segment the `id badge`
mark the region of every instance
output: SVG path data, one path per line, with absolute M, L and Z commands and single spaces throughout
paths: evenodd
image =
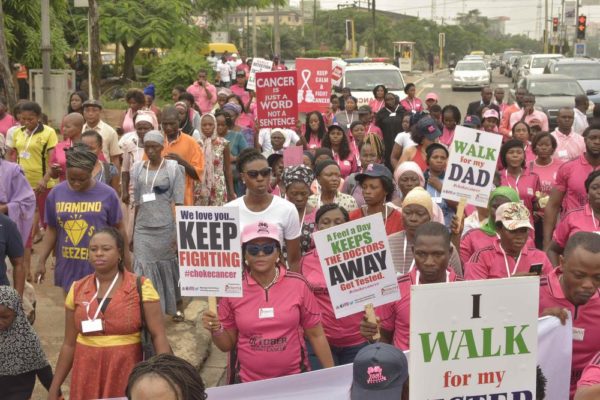
M 586 329 L 582 328 L 573 327 L 573 340 L 576 341 L 582 341 L 584 340 L 585 330 Z
M 352 124 L 348 124 L 346 125 L 348 130 L 349 128 L 350 130 L 351 125 Z
M 259 308 L 259 319 L 275 318 L 274 317 L 274 308 Z
M 390 117 L 395 117 L 396 116 L 396 112 L 392 112 L 394 113 L 390 113 L 389 116 Z
M 153 191 L 152 193 L 143 194 L 142 197 L 142 201 L 143 203 L 155 201 L 156 199 L 156 195 Z
M 99 332 L 103 332 L 103 323 L 102 319 L 99 318 L 95 320 L 84 320 L 81 322 L 82 332 L 84 334 Z
M 441 197 L 433 197 L 433 201 L 438 204 L 441 204 L 443 202 L 443 198 Z
M 22 159 L 28 160 L 30 157 L 30 153 L 26 151 L 25 151 L 21 153 L 19 157 Z
M 564 158 L 568 157 L 568 154 L 566 150 L 560 150 L 558 153 L 558 155 L 560 158 Z

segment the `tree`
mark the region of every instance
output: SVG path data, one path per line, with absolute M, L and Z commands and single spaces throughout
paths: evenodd
M 6 44 L 5 31 L 4 19 L 0 17 L 0 57 L 1 61 L 0 68 L 0 78 L 3 83 L 5 91 L 6 101 L 9 109 L 12 110 L 16 104 L 16 93 L 12 76 Z M 0 0 L 0 15 L 3 15 L 2 1 Z

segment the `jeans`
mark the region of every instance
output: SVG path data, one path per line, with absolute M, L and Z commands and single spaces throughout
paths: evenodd
M 334 363 L 335 366 L 343 365 L 353 363 L 357 353 L 364 347 L 368 345 L 368 341 L 358 345 L 346 347 L 338 347 L 330 345 Z M 313 348 L 309 340 L 306 340 L 306 343 L 310 366 L 311 366 L 311 370 L 319 370 L 323 368 L 315 353 Z

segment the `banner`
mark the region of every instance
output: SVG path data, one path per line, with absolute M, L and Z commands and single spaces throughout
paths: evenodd
M 376 307 L 388 303 L 399 300 L 400 296 L 396 275 L 391 256 L 381 212 L 321 231 L 317 231 L 313 235 L 336 318 L 340 318 L 364 311 L 365 305 L 370 304 Z
M 332 85 L 331 79 L 332 71 L 332 59 L 308 59 L 298 58 L 296 61 L 296 66 L 298 86 L 298 101 L 299 111 L 307 113 L 312 111 L 327 112 L 330 104 L 330 100 Z
M 220 207 L 207 207 L 177 206 L 176 211 L 178 257 L 180 276 L 181 295 L 197 297 L 204 296 L 231 297 L 242 297 L 242 273 L 241 238 L 239 212 L 238 208 Z
M 497 168 L 497 162 L 502 141 L 502 135 L 472 129 L 461 126 L 456 126 L 454 139 L 449 150 L 449 159 L 441 194 L 444 199 L 458 201 L 462 198 L 466 198 L 468 204 L 487 208 L 488 199 L 493 185 L 494 175 Z
M 348 400 L 351 386 L 353 373 L 352 364 L 295 375 L 273 379 L 235 385 L 209 388 L 207 392 L 209 399 L 245 400 L 278 400 L 282 399 L 291 400 Z M 569 322 L 566 326 L 562 326 L 557 318 L 551 317 L 539 319 L 538 326 L 538 363 L 547 382 L 545 400 L 564 400 L 569 398 L 569 389 L 572 339 L 572 327 Z M 518 398 L 500 396 L 487 398 L 491 400 L 514 400 Z M 410 352 L 404 352 L 410 360 Z M 419 386 L 422 382 L 409 387 Z M 466 398 L 459 397 L 460 400 L 466 400 Z
M 410 387 L 410 400 L 468 398 L 484 398 L 495 393 L 504 394 L 505 398 L 536 399 L 537 320 L 539 301 L 539 277 L 484 280 L 422 285 L 412 285 L 411 290 L 410 327 L 410 343 L 411 355 L 409 365 L 409 374 L 412 380 L 429 384 Z
M 296 122 L 298 114 L 296 71 L 275 71 L 271 72 L 256 72 L 257 120 L 258 118 L 259 129 L 266 128 L 283 128 L 296 129 Z
M 346 64 L 342 59 L 336 59 L 332 61 L 332 78 L 331 76 L 333 86 L 341 86 Z
M 247 91 L 248 90 L 256 91 L 256 72 L 267 72 L 272 70 L 273 61 L 260 58 L 253 58 L 246 87 Z

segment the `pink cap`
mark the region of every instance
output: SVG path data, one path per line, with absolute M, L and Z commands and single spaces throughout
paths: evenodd
M 488 109 L 483 115 L 483 119 L 490 118 L 495 118 L 495 119 L 499 120 L 499 115 L 497 111 L 493 109 Z
M 259 238 L 270 238 L 276 241 L 280 241 L 278 226 L 267 222 L 259 221 L 246 226 L 243 229 L 241 237 L 242 239 L 242 243 L 246 243 Z
M 439 98 L 437 94 L 433 92 L 431 92 L 426 95 L 425 100 L 429 100 L 431 99 L 437 101 L 439 100 Z

